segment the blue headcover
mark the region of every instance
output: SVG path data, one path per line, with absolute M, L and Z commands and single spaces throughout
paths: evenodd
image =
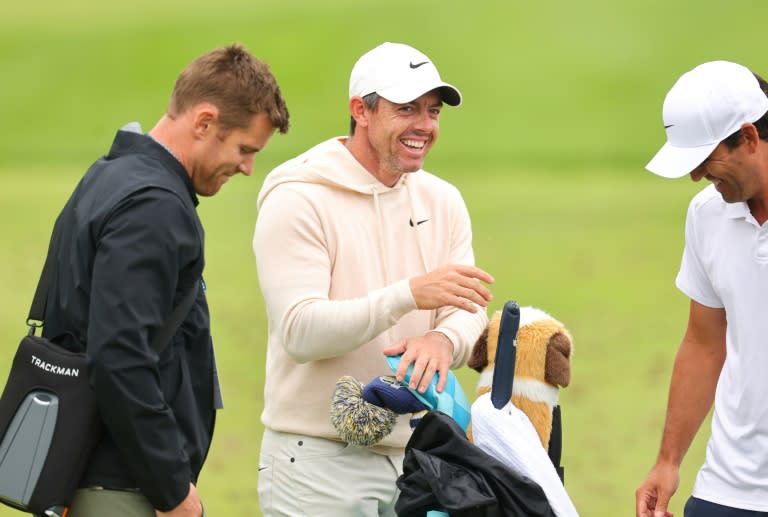
M 416 413 L 427 409 L 420 399 L 416 398 L 406 386 L 396 381 L 395 377 L 391 376 L 382 376 L 374 379 L 364 386 L 362 395 L 364 400 L 372 404 L 389 409 L 398 414 Z
M 445 387 L 442 393 L 437 393 L 438 374 L 434 376 L 426 392 L 422 394 L 415 389 L 408 389 L 414 396 L 430 409 L 437 410 L 451 416 L 465 432 L 470 422 L 470 405 L 460 385 L 453 372 L 449 371 Z M 393 373 L 397 371 L 400 361 L 401 355 L 385 357 Z M 404 383 L 409 383 L 413 368 L 412 363 L 405 374 Z

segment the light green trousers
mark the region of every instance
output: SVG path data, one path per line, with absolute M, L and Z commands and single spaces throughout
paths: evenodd
M 403 455 L 386 456 L 373 453 L 367 449 L 344 444 L 336 441 L 277 432 L 265 429 L 261 446 L 258 477 L 258 491 L 263 517 L 396 517 L 394 506 L 399 493 L 395 482 L 402 471 Z

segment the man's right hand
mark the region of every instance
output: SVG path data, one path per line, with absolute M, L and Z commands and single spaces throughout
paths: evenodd
M 202 504 L 195 486 L 191 482 L 188 496 L 176 507 L 168 512 L 161 512 L 156 509 L 156 517 L 203 517 L 203 509 Z
M 451 264 L 442 267 L 423 275 L 410 278 L 410 287 L 415 301 L 419 309 L 436 309 L 447 306 L 453 306 L 473 313 L 477 311 L 476 305 L 486 307 L 492 298 L 490 291 L 481 283 L 493 284 L 494 278 L 486 272 L 473 266 Z
M 667 511 L 669 500 L 676 491 L 679 484 L 679 467 L 672 464 L 665 464 L 657 463 L 650 472 L 644 481 L 636 491 L 636 517 L 673 517 L 672 513 Z

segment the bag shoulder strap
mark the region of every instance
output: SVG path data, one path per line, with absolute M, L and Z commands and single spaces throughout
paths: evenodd
M 158 353 L 162 352 L 170 341 L 178 329 L 181 323 L 191 309 L 199 289 L 199 280 L 188 290 L 183 299 L 175 308 L 164 325 L 154 336 L 151 342 L 151 347 Z
M 27 324 L 30 328 L 29 335 L 34 335 L 36 329 L 42 327 L 47 304 L 48 294 L 54 273 L 55 252 L 58 248 L 60 239 L 59 220 L 57 219 L 52 233 L 46 258 L 28 315 Z M 180 303 L 176 306 L 166 322 L 154 336 L 150 345 L 158 354 L 163 351 L 192 307 L 199 289 L 200 281 L 196 281 L 193 287 L 189 289 Z
M 58 230 L 59 221 L 57 218 L 51 237 L 46 258 L 30 309 L 26 325 L 30 326 L 30 334 L 33 334 L 36 328 L 42 327 L 47 303 L 48 292 L 53 274 L 54 251 L 58 248 L 60 237 L 60 233 Z

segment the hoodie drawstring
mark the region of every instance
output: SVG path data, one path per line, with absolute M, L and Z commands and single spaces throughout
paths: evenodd
M 376 215 L 376 224 L 378 236 L 378 244 L 380 256 L 381 256 L 384 269 L 385 279 L 385 284 L 388 285 L 392 281 L 391 279 L 387 255 L 384 244 L 385 240 L 380 203 L 379 198 L 379 192 L 375 185 L 372 189 L 374 204 Z

